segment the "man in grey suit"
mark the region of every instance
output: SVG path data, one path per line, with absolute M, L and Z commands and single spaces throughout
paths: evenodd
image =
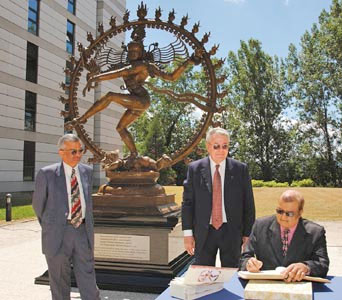
M 42 229 L 42 251 L 45 255 L 48 267 L 50 286 L 53 300 L 65 300 L 70 298 L 71 262 L 82 300 L 96 300 L 100 299 L 95 276 L 93 250 L 94 252 L 94 234 L 92 208 L 92 169 L 88 166 L 80 163 L 83 152 L 82 144 L 79 138 L 72 134 L 67 134 L 58 139 L 58 152 L 63 162 L 44 167 L 37 173 L 36 184 L 32 204 Z
M 245 250 L 240 261 L 240 269 L 252 272 L 259 272 L 259 270 L 272 270 L 279 266 L 287 267 L 283 272 L 286 282 L 301 281 L 305 275 L 324 277 L 327 274 L 329 266 L 329 260 L 327 252 L 325 232 L 323 227 L 315 223 L 302 218 L 304 203 L 304 198 L 298 191 L 292 190 L 287 190 L 280 197 L 276 211 L 276 215 L 261 218 L 256 220 L 251 234 Z
M 210 156 L 191 163 L 188 168 L 187 177 L 184 183 L 184 189 L 182 207 L 182 228 L 184 232 L 184 242 L 185 248 L 190 255 L 195 255 L 195 265 L 209 265 L 214 266 L 218 249 L 220 250 L 221 267 L 237 267 L 241 253 L 241 247 L 247 240 L 255 219 L 255 209 L 250 177 L 246 164 L 240 162 L 231 158 L 227 158 L 229 149 L 229 136 L 227 131 L 221 128 L 214 128 L 208 131 L 206 138 L 206 148 Z

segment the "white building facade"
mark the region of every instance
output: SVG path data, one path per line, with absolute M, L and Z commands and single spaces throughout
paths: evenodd
M 0 163 L 0 193 L 26 192 L 33 191 L 35 175 L 41 167 L 60 161 L 56 145 L 59 137 L 65 133 L 64 126 L 65 119 L 59 114 L 66 106 L 58 99 L 65 95 L 59 84 L 66 81 L 66 76 L 63 70 L 67 65 L 70 55 L 78 56 L 77 43 L 81 42 L 85 48 L 89 43 L 87 39 L 87 32 L 91 32 L 93 36 L 97 36 L 97 23 L 103 23 L 105 29 L 109 28 L 109 21 L 111 16 L 116 16 L 117 22 L 121 23 L 123 14 L 126 8 L 126 0 L 9 0 L 0 2 Z M 115 129 L 117 123 L 123 112 L 123 108 L 112 103 L 107 109 L 91 118 L 85 126 L 90 137 L 104 150 L 122 149 L 122 143 L 118 134 Z M 97 98 L 109 91 L 119 91 L 122 84 L 120 80 L 103 83 L 84 97 L 80 95 L 78 101 L 79 113 L 84 113 L 94 102 Z M 106 181 L 105 176 L 99 165 L 94 165 L 94 184 L 98 185 Z M 113 37 L 112 42 L 118 49 L 124 40 L 124 35 Z M 83 74 L 79 87 L 79 91 L 83 90 L 86 82 Z M 90 153 L 84 156 L 84 163 L 92 155 Z

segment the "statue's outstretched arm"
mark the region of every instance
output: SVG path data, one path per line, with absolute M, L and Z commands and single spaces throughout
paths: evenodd
M 178 94 L 171 90 L 165 89 L 160 89 L 148 82 L 144 83 L 146 84 L 154 91 L 158 93 L 165 94 L 169 96 L 173 99 L 179 102 L 186 102 L 194 104 L 196 106 L 202 110 L 208 112 L 222 112 L 224 108 L 219 107 L 221 108 L 213 107 L 209 106 L 209 101 L 207 98 L 195 93 L 188 93 Z M 197 99 L 198 99 L 206 104 L 204 104 L 200 103 Z
M 89 90 L 96 87 L 95 83 L 93 86 L 93 83 L 120 78 L 125 77 L 139 73 L 140 71 L 138 67 L 136 67 L 129 66 L 116 70 L 114 70 L 98 74 L 87 76 L 88 78 L 87 84 L 83 90 L 83 94 L 85 97 L 86 91 L 91 91 Z
M 186 69 L 190 64 L 193 64 L 193 62 L 190 57 L 190 59 L 186 60 L 183 64 L 178 67 L 171 73 L 162 72 L 159 68 L 158 70 L 159 71 L 155 74 L 165 80 L 171 81 L 175 81 L 179 79 Z

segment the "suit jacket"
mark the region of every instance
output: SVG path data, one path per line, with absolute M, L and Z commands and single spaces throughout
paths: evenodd
M 187 177 L 184 183 L 184 189 L 182 207 L 182 230 L 192 229 L 196 243 L 196 251 L 200 251 L 205 243 L 207 236 L 210 222 L 212 207 L 212 180 L 209 157 L 206 157 L 190 164 L 188 168 Z M 255 209 L 250 177 L 248 171 L 247 165 L 231 158 L 227 158 L 226 163 L 224 189 L 224 202 L 227 219 L 228 224 L 232 226 L 234 234 L 231 241 L 237 243 L 236 247 L 241 247 L 242 236 L 249 236 L 253 224 L 255 219 Z
M 57 163 L 43 168 L 37 173 L 35 188 L 33 195 L 32 205 L 38 218 L 38 220 L 42 228 L 42 251 L 45 255 L 50 256 L 56 255 L 62 244 L 65 229 L 67 225 L 67 219 L 69 212 L 68 198 L 64 168 L 62 163 Z M 78 164 L 79 172 L 82 184 L 86 206 L 85 223 L 90 248 L 93 250 L 94 246 L 94 234 L 92 208 L 93 207 L 91 193 L 92 195 L 92 170 L 89 166 L 82 164 Z
M 263 262 L 262 270 L 270 270 L 280 266 L 286 267 L 293 263 L 301 262 L 310 266 L 310 275 L 323 277 L 327 274 L 329 266 L 329 260 L 327 252 L 325 232 L 323 227 L 313 222 L 301 218 L 298 224 L 285 257 L 283 257 L 282 250 L 282 245 L 280 233 L 280 226 L 277 221 L 275 215 L 257 219 L 251 233 L 249 241 L 243 254 L 240 261 L 240 268 L 246 271 L 246 264 L 248 259 L 256 254 L 257 259 Z

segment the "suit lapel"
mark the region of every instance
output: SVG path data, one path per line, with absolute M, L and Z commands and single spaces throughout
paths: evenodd
M 229 198 L 228 196 L 229 190 L 229 186 L 231 183 L 231 179 L 233 179 L 232 172 L 232 168 L 233 168 L 231 163 L 229 159 L 227 157 L 226 159 L 225 175 L 224 180 L 224 195 L 225 201 Z M 229 203 L 225 204 L 228 205 L 228 204 Z
M 210 194 L 211 192 L 212 194 L 212 180 L 210 166 L 210 162 L 209 157 L 207 157 L 203 164 L 202 168 L 200 171 L 202 179 L 202 181 L 207 188 Z
M 61 163 L 57 165 L 56 172 L 56 182 L 57 192 L 61 194 L 58 198 L 65 202 L 64 204 L 68 206 L 68 197 L 66 183 L 66 179 L 64 170 L 63 163 Z
M 278 266 L 281 266 L 283 263 L 283 258 L 282 245 L 280 233 L 280 227 L 276 220 L 275 216 L 270 226 L 268 231 L 269 239 L 274 255 L 275 259 L 276 258 Z

